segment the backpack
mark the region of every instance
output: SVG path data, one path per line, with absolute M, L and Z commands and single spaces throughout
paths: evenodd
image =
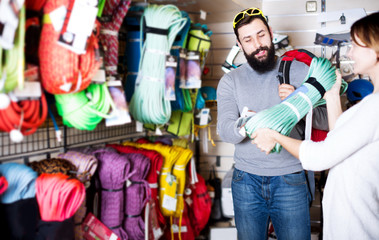
M 212 223 L 225 220 L 224 215 L 222 209 L 221 200 L 222 190 L 221 188 L 222 180 L 216 176 L 215 169 L 214 165 L 212 169 L 210 172 L 209 178 L 207 181 L 207 185 L 209 193 L 209 194 L 212 200 L 211 212 L 210 219 Z
M 211 214 L 212 201 L 209 195 L 206 183 L 204 179 L 200 174 L 196 173 L 198 181 L 193 184 L 189 184 L 185 193 L 185 200 L 188 205 L 188 211 L 189 219 L 191 223 L 195 237 L 199 236 L 200 232 L 204 229 L 207 224 Z
M 286 83 L 284 84 L 289 84 L 290 82 L 290 78 L 289 74 L 291 63 L 292 65 L 293 60 L 297 59 L 296 60 L 304 63 L 310 66 L 312 60 L 315 56 L 314 54 L 304 49 L 294 49 L 296 50 L 291 50 L 284 53 L 282 56 L 283 57 L 280 63 L 278 76 L 277 77 L 280 83 L 281 84 Z

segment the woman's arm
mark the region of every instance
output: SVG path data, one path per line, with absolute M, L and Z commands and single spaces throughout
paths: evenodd
M 276 143 L 278 143 L 284 147 L 290 153 L 297 158 L 299 158 L 300 144 L 301 146 L 302 141 L 285 136 L 273 130 L 266 128 L 256 130 L 252 135 L 252 143 L 256 144 L 258 148 L 259 148 L 267 154 L 272 150 Z M 340 70 L 336 70 L 337 77 L 336 82 L 330 90 L 325 93 L 324 98 L 326 101 L 328 117 L 329 129 L 331 130 L 335 127 L 335 122 L 342 113 L 341 103 L 340 99 L 341 75 L 339 71 Z
M 339 70 L 336 70 L 336 76 L 337 74 L 336 82 L 330 90 L 325 93 L 324 98 L 326 101 L 327 110 L 328 116 L 329 130 L 333 130 L 337 119 L 342 113 L 342 109 L 341 105 L 340 94 L 341 82 L 342 82 L 341 78 L 341 74 Z
M 274 147 L 276 143 L 278 143 L 284 147 L 287 151 L 297 158 L 299 158 L 300 144 L 301 146 L 302 140 L 295 139 L 290 137 L 288 137 L 268 128 L 263 128 L 255 131 L 252 135 L 252 143 L 257 145 L 257 147 L 267 154 L 271 153 L 270 152 Z

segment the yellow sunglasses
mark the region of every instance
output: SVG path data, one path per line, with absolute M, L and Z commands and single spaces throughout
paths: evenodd
M 245 14 L 249 15 L 247 16 L 261 15 L 267 22 L 267 19 L 264 15 L 260 9 L 256 8 L 251 8 L 244 10 L 235 15 L 233 22 L 233 27 L 234 29 L 238 22 L 245 18 Z

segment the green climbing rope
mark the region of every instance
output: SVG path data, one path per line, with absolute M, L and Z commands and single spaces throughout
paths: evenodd
M 269 128 L 275 130 L 284 135 L 288 136 L 296 124 L 312 109 L 320 105 L 325 104 L 325 100 L 324 100 L 320 90 L 329 91 L 334 84 L 336 80 L 335 68 L 327 59 L 314 57 L 312 61 L 307 75 L 304 80 L 302 85 L 298 88 L 290 95 L 280 103 L 272 107 L 257 113 L 246 122 L 245 126 L 246 134 L 250 137 L 255 130 L 261 128 Z M 342 80 L 341 90 L 341 94 L 345 92 L 347 88 L 347 83 Z M 280 152 L 282 146 L 277 143 L 271 152 Z

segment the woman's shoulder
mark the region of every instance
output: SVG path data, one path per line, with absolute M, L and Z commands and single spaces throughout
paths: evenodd
M 378 106 L 379 98 L 379 92 L 377 93 L 372 93 L 368 95 L 361 100 L 361 102 L 368 105 L 373 105 L 374 103 L 377 107 Z
M 373 93 L 368 95 L 364 98 L 357 104 L 356 105 L 358 106 L 353 106 L 353 108 L 356 107 L 359 109 L 360 114 L 367 115 L 366 117 L 372 117 L 377 116 L 379 119 L 379 93 Z

